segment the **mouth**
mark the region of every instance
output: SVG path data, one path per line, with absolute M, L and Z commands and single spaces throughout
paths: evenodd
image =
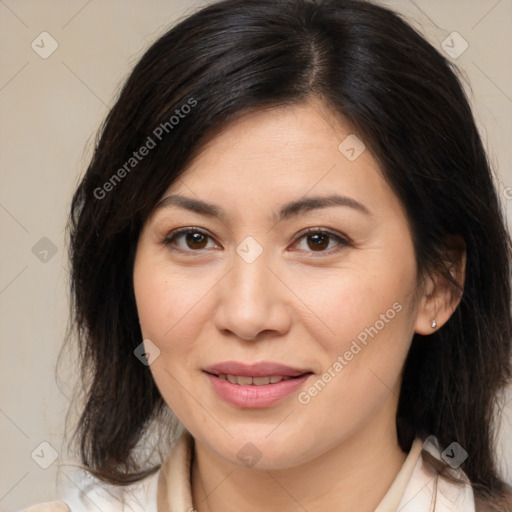
M 277 375 L 261 376 L 238 375 L 208 372 L 207 372 L 208 374 L 238 386 L 261 386 L 277 384 L 283 381 L 297 379 L 303 377 L 303 376 L 312 374 L 312 372 L 307 372 L 294 376 Z
M 241 409 L 266 408 L 277 404 L 282 400 L 293 395 L 302 387 L 313 373 L 312 371 L 300 372 L 296 375 L 282 375 L 278 374 L 264 375 L 237 375 L 230 373 L 219 373 L 203 370 L 204 375 L 208 378 L 212 390 L 223 402 Z

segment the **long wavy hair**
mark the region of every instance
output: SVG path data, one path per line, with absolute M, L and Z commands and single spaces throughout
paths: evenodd
M 149 370 L 133 354 L 142 340 L 132 284 L 135 249 L 142 226 L 166 189 L 176 180 L 205 145 L 231 120 L 262 108 L 299 104 L 316 97 L 349 122 L 379 163 L 382 173 L 407 211 L 420 275 L 441 273 L 457 287 L 446 264 L 453 234 L 463 238 L 467 251 L 466 277 L 459 306 L 445 325 L 428 337 L 415 334 L 405 364 L 396 420 L 399 444 L 407 453 L 415 436 L 435 435 L 442 447 L 457 441 L 470 455 L 461 467 L 472 482 L 479 509 L 512 510 L 509 488 L 500 477 L 494 453 L 501 392 L 511 378 L 510 240 L 484 148 L 457 68 L 394 11 L 362 0 L 224 0 L 206 6 L 176 24 L 149 47 L 124 83 L 98 134 L 90 163 L 73 196 L 69 222 L 71 314 L 67 339 L 78 339 L 83 405 L 73 437 L 84 468 L 103 481 L 121 486 L 138 480 L 156 471 L 160 465 L 138 457 L 150 440 L 151 427 L 175 429 L 177 424 L 158 391 Z M 425 453 L 426 462 L 448 478 L 455 479 L 448 466 Z M 149 137 L 155 145 L 142 157 L 137 150 L 150 144 Z M 157 442 L 170 439 L 161 429 Z

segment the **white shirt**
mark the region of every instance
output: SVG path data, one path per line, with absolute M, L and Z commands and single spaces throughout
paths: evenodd
M 134 484 L 120 487 L 102 483 L 87 473 L 82 472 L 82 478 L 62 500 L 34 505 L 19 512 L 99 512 L 178 512 L 193 512 L 190 478 L 190 466 L 192 458 L 193 438 L 188 431 L 184 430 L 157 472 Z M 415 439 L 403 465 L 375 512 L 475 512 L 474 496 L 472 488 L 466 475 L 459 469 L 457 475 L 467 483 L 460 485 L 453 484 L 441 477 L 437 477 L 425 464 L 421 455 L 422 447 L 441 460 L 441 453 L 435 437 L 431 436 L 423 442 L 419 438 Z

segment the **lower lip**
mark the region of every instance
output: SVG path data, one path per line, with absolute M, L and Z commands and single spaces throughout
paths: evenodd
M 233 405 L 244 408 L 258 408 L 270 406 L 297 390 L 312 374 L 311 373 L 305 374 L 299 377 L 290 379 L 273 384 L 261 385 L 243 385 L 233 384 L 228 381 L 211 374 L 205 372 L 217 394 L 227 402 Z

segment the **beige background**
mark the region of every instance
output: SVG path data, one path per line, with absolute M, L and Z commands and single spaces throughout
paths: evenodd
M 69 388 L 59 389 L 54 377 L 55 363 L 64 335 L 67 319 L 67 264 L 63 230 L 71 197 L 79 175 L 85 170 L 96 132 L 108 109 L 118 87 L 145 48 L 175 20 L 194 10 L 201 2 L 169 0 L 50 1 L 0 0 L 0 148 L 0 259 L 0 314 L 2 351 L 3 355 L 0 376 L 0 510 L 9 511 L 56 497 L 57 463 L 67 460 L 61 444 L 64 416 L 68 402 Z M 512 211 L 512 172 L 512 89 L 511 48 L 512 0 L 390 0 L 386 4 L 403 12 L 437 48 L 455 30 L 469 43 L 468 49 L 454 61 L 462 68 L 471 84 L 470 96 L 480 128 L 498 175 L 498 185 L 509 219 Z M 504 475 L 512 484 L 512 394 L 509 394 L 499 438 L 499 449 Z M 45 30 L 58 42 L 58 49 L 45 60 L 30 45 Z M 59 453 L 59 459 L 47 469 L 41 468 L 31 457 L 47 460 L 51 449 L 41 442 L 47 442 Z M 72 485 L 63 475 L 63 486 Z

